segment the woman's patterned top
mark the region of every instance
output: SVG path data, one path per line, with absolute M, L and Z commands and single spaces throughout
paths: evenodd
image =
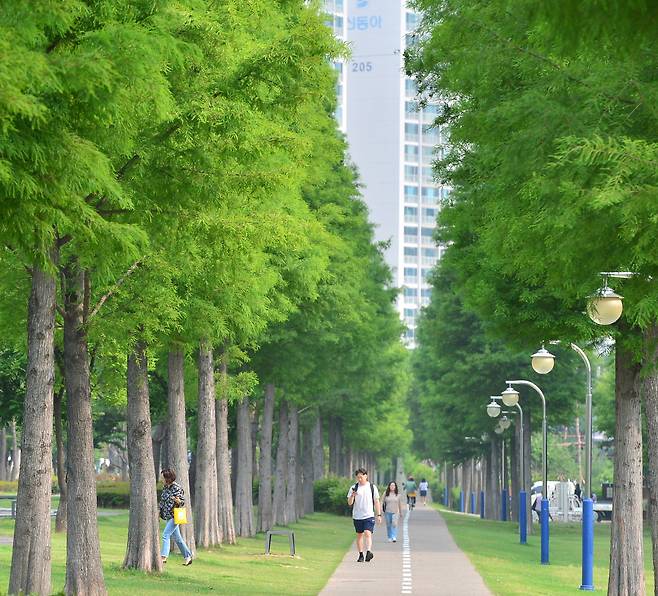
M 184 492 L 181 486 L 174 482 L 171 484 L 165 486 L 162 492 L 159 507 L 160 517 L 164 520 L 168 520 L 173 518 L 173 511 L 174 507 L 184 507 L 185 503 Z M 180 500 L 177 505 L 174 500 L 177 496 Z

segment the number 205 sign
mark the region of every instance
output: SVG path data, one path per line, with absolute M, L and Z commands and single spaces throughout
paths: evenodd
M 358 72 L 371 72 L 374 68 L 372 62 L 369 61 L 365 62 L 351 62 L 351 71 L 355 73 Z

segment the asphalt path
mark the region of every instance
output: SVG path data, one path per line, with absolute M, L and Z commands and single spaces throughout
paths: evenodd
M 373 542 L 374 559 L 368 563 L 356 563 L 358 554 L 354 544 L 320 594 L 324 596 L 374 594 L 381 596 L 404 594 L 454 596 L 487 596 L 491 594 L 467 557 L 455 544 L 443 519 L 437 511 L 427 506 L 419 505 L 408 514 L 398 529 L 398 539 L 396 543 L 388 543 L 384 524 L 376 526 Z M 345 521 L 351 527 L 351 519 Z

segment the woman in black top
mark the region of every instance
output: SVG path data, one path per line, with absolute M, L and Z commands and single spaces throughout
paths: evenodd
M 163 563 L 166 563 L 170 549 L 170 539 L 173 537 L 180 550 L 184 557 L 184 565 L 190 565 L 192 562 L 192 554 L 180 533 L 179 526 L 173 519 L 173 511 L 174 507 L 184 507 L 185 503 L 184 490 L 175 482 L 176 474 L 172 469 L 166 469 L 161 472 L 163 477 L 165 486 L 162 492 L 159 507 L 160 517 L 167 522 L 163 532 L 162 541 L 163 539 L 161 554 Z

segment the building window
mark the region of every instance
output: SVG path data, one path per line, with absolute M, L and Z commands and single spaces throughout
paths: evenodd
M 423 281 L 427 281 L 426 280 L 429 276 L 432 270 L 433 269 L 427 268 L 422 268 L 421 273 L 421 277 Z
M 432 204 L 436 204 L 440 196 L 440 189 L 433 187 L 424 187 L 422 190 L 422 197 L 424 203 Z
M 405 147 L 405 160 L 412 162 L 418 162 L 419 152 L 419 147 L 416 145 L 411 145 L 407 144 Z
M 417 295 L 417 289 L 415 288 L 411 288 L 405 287 L 404 290 L 404 297 L 406 298 L 410 298 L 415 299 Z
M 405 267 L 404 270 L 404 283 L 411 283 L 416 284 L 418 281 L 418 273 L 417 268 Z
M 404 249 L 404 255 L 407 256 L 412 256 L 416 257 L 418 254 L 418 247 L 411 247 L 405 246 Z
M 407 12 L 406 15 L 406 24 L 407 30 L 411 30 L 415 29 L 418 24 L 419 20 L 419 15 L 416 14 L 411 12 Z
M 414 80 L 410 79 L 406 79 L 405 82 L 405 89 L 407 97 L 415 97 L 417 94 L 417 86 Z
M 418 203 L 418 187 L 414 186 L 405 185 L 404 190 L 404 197 L 406 202 L 414 203 Z
M 418 208 L 405 206 L 404 209 L 404 219 L 405 223 L 418 223 Z
M 423 167 L 422 170 L 422 181 L 425 183 L 431 183 L 434 181 L 433 172 L 432 168 L 430 167 Z
M 429 124 L 423 124 L 422 129 L 423 138 L 423 142 L 430 144 L 430 143 L 437 144 L 440 142 L 440 131 L 439 127 Z
M 405 181 L 414 182 L 418 182 L 419 174 L 419 170 L 418 166 L 413 166 L 405 165 Z
M 417 119 L 419 111 L 418 105 L 416 101 L 405 101 L 405 109 L 406 117 L 410 119 Z
M 404 242 L 411 244 L 418 244 L 418 228 L 414 226 L 404 226 Z
M 409 141 L 413 141 L 417 142 L 419 139 L 419 124 L 413 123 L 405 123 L 405 140 Z
M 423 164 L 431 164 L 433 160 L 437 157 L 435 154 L 435 150 L 433 146 L 423 146 L 422 151 L 422 158 Z
M 435 228 L 421 227 L 421 240 L 422 244 L 427 245 L 434 245 L 433 235 L 434 237 Z

